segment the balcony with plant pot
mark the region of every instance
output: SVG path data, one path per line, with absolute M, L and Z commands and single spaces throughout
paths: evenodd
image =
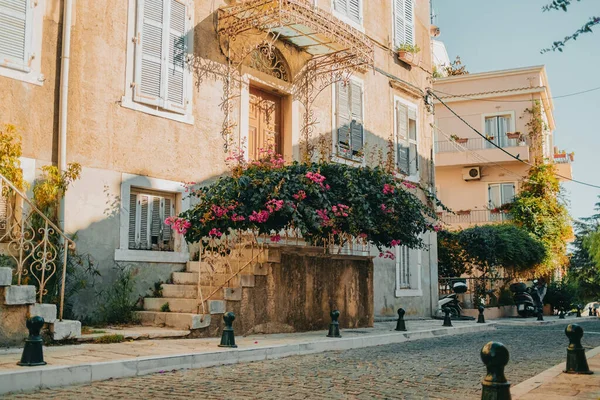
M 559 150 L 555 146 L 553 156 L 553 162 L 555 166 L 556 172 L 559 176 L 559 180 L 563 180 L 572 179 L 572 164 L 574 161 L 574 152 L 567 153 L 565 150 Z
M 435 142 L 436 162 L 436 167 L 451 166 L 455 166 L 504 162 L 515 162 L 513 158 L 500 149 L 502 149 L 520 159 L 526 161 L 530 159 L 530 149 L 525 136 L 518 132 L 509 132 L 501 137 L 490 136 L 484 137 L 461 136 L 453 134 L 446 138 Z
M 419 53 L 421 49 L 416 45 L 407 44 L 403 44 L 398 47 L 397 51 L 398 57 L 401 61 L 405 63 L 415 67 L 419 65 L 420 59 Z

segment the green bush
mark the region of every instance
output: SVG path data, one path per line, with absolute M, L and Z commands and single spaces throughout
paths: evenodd
M 128 267 L 123 267 L 117 264 L 115 267 L 117 274 L 116 278 L 112 285 L 98 296 L 101 298 L 99 309 L 100 313 L 100 322 L 109 324 L 128 323 L 135 322 L 134 315 L 134 310 L 137 300 L 134 295 L 134 277 L 131 271 Z
M 515 305 L 512 292 L 508 289 L 502 289 L 500 292 L 498 299 L 498 306 L 506 306 Z

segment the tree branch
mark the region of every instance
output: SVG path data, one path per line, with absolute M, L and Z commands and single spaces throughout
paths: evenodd
M 562 52 L 564 47 L 568 41 L 572 40 L 576 40 L 579 35 L 585 33 L 589 33 L 593 32 L 591 28 L 596 25 L 600 24 L 600 17 L 591 17 L 589 21 L 571 35 L 567 36 L 561 41 L 554 41 L 552 47 L 543 49 L 540 51 L 542 54 L 550 51 L 554 51 L 558 50 L 558 51 Z M 559 0 L 554 0 L 554 2 L 561 1 Z M 568 0 L 562 0 L 565 1 L 570 1 Z

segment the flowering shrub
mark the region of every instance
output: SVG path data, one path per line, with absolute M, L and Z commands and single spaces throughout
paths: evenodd
M 427 205 L 428 197 L 423 195 L 423 201 L 417 196 L 414 184 L 400 179 L 380 168 L 363 167 L 359 168 L 333 163 L 283 165 L 278 157 L 271 156 L 260 162 L 252 162 L 234 170 L 232 176 L 221 177 L 217 182 L 192 192 L 199 203 L 179 216 L 191 225 L 186 228 L 185 237 L 188 242 L 198 242 L 208 237 L 218 238 L 236 230 L 253 230 L 270 236 L 273 243 L 281 240 L 279 233 L 285 229 L 297 229 L 306 241 L 314 245 L 333 244 L 342 244 L 350 237 L 361 238 L 381 248 L 402 244 L 412 248 L 423 245 L 418 235 L 438 228 L 432 204 Z

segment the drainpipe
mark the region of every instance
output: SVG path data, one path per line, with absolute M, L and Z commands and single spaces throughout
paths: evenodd
M 67 128 L 69 72 L 71 32 L 72 18 L 72 12 L 73 0 L 64 0 L 63 19 L 62 45 L 61 64 L 61 70 L 59 94 L 59 126 L 58 149 L 58 165 L 60 172 L 64 172 L 67 168 Z M 60 199 L 59 216 L 59 226 L 64 232 L 65 222 L 65 198 Z

